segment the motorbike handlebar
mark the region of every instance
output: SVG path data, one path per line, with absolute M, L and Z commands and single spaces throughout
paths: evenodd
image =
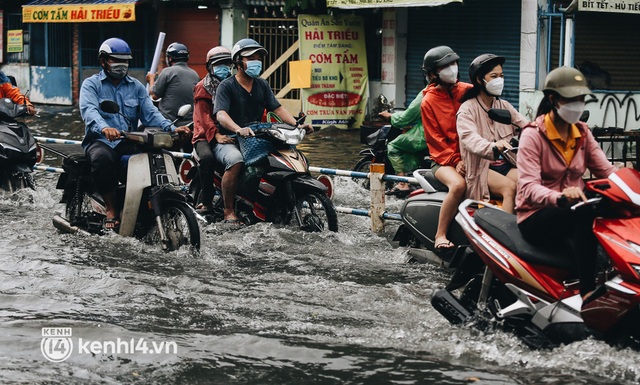
M 569 208 L 573 211 L 575 211 L 580 208 L 584 206 L 591 206 L 595 205 L 601 201 L 603 199 L 600 197 L 594 197 L 596 198 L 591 198 L 586 201 L 582 201 L 575 204 Z

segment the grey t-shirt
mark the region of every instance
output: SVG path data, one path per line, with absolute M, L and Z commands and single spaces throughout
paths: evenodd
M 187 66 L 187 62 L 178 62 L 169 67 L 163 69 L 159 75 L 152 89 L 155 96 L 162 99 L 159 103 L 158 107 L 160 111 L 164 116 L 173 121 L 177 116 L 177 112 L 182 105 L 188 104 L 193 105 L 193 91 L 194 87 L 200 80 L 197 72 Z M 192 111 L 187 116 L 176 123 L 176 126 L 187 124 L 192 121 Z

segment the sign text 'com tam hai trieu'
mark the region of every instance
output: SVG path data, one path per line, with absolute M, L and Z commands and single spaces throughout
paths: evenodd
M 45 23 L 68 22 L 74 23 L 83 22 L 118 22 L 135 21 L 135 4 L 114 4 L 90 5 L 87 4 L 83 5 L 25 6 L 22 9 L 23 23 Z

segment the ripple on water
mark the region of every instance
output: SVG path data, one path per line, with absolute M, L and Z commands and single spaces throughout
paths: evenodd
M 38 190 L 0 195 L 0 321 L 0 382 L 120 383 L 343 384 L 347 383 L 432 384 L 465 384 L 471 382 L 497 384 L 531 383 L 582 384 L 637 383 L 640 379 L 636 363 L 639 352 L 614 348 L 598 341 L 588 340 L 546 351 L 531 351 L 509 333 L 483 332 L 467 326 L 452 327 L 429 305 L 430 296 L 447 282 L 450 273 L 432 266 L 399 263 L 395 256 L 400 249 L 391 240 L 398 223 L 390 222 L 381 236 L 371 234 L 369 218 L 340 215 L 340 233 L 304 233 L 288 228 L 262 223 L 231 232 L 214 225 L 202 229 L 202 251 L 197 255 L 186 252 L 161 253 L 153 246 L 115 235 L 105 236 L 61 235 L 51 226 L 51 217 L 62 210 L 54 177 L 38 177 Z M 74 337 L 97 341 L 138 338 L 154 341 L 175 341 L 178 354 L 75 354 L 62 364 L 45 362 L 40 351 L 41 327 L 68 326 L 73 328 Z M 367 192 L 349 178 L 337 178 L 336 205 L 362 208 Z M 390 212 L 398 212 L 401 201 L 389 201 Z

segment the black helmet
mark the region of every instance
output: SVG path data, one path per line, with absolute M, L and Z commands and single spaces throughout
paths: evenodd
M 166 55 L 171 58 L 175 61 L 188 61 L 189 57 L 189 52 L 187 46 L 183 44 L 178 42 L 174 42 L 168 46 L 166 51 Z
M 129 46 L 124 40 L 117 38 L 109 38 L 102 43 L 99 49 L 99 58 L 106 57 L 112 57 L 118 59 L 124 60 L 128 60 L 132 59 L 132 55 L 131 50 Z
M 235 43 L 231 51 L 232 59 L 234 63 L 238 61 L 239 56 L 250 56 L 255 53 L 259 53 L 263 56 L 267 56 L 267 50 L 263 47 L 256 41 L 252 39 L 248 38 L 244 38 Z
M 453 62 L 459 60 L 459 56 L 448 46 L 438 46 L 433 48 L 426 52 L 423 59 L 423 63 L 422 70 L 427 74 L 430 72 L 434 72 L 436 67 L 444 66 Z
M 497 65 L 504 65 L 506 59 L 501 56 L 497 56 L 493 54 L 487 53 L 488 54 L 483 54 L 475 58 L 472 62 L 469 68 L 469 74 L 470 80 L 472 84 L 476 84 L 475 79 L 479 72 L 482 73 L 481 69 L 482 70 L 487 72 Z

